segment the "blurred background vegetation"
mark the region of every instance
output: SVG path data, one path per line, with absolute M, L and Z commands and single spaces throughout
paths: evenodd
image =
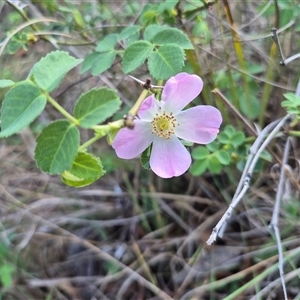
M 300 5 L 298 0 L 243 1 L 223 0 L 206 2 L 201 0 L 181 1 L 100 1 L 11 1 L 0 1 L 0 77 L 16 81 L 25 79 L 34 63 L 51 51 L 61 49 L 78 58 L 85 58 L 94 51 L 97 44 L 108 34 L 117 33 L 132 25 L 137 25 L 141 28 L 127 39 L 127 45 L 138 39 L 149 24 L 165 25 L 182 30 L 194 44 L 195 50 L 186 50 L 186 61 L 183 71 L 200 75 L 204 82 L 204 89 L 193 104 L 208 104 L 216 106 L 221 110 L 224 121 L 217 141 L 206 147 L 192 147 L 193 164 L 189 172 L 178 178 L 165 180 L 142 168 L 138 160 L 125 161 L 119 160 L 104 140 L 93 145 L 93 152 L 101 157 L 107 173 L 101 180 L 86 188 L 72 189 L 60 182 L 60 178 L 42 173 L 36 166 L 33 157 L 35 138 L 50 121 L 61 117 L 50 105 L 31 126 L 17 135 L 0 141 L 0 265 L 1 299 L 237 299 L 284 299 L 277 268 L 278 252 L 276 242 L 268 227 L 272 216 L 280 166 L 275 158 L 283 155 L 283 140 L 275 139 L 257 165 L 249 191 L 229 221 L 224 236 L 211 246 L 206 246 L 206 240 L 232 199 L 244 166 L 248 151 L 258 132 L 268 124 L 286 114 L 281 105 L 284 93 L 295 91 L 300 75 L 299 60 L 281 67 L 278 49 L 272 38 L 271 29 L 277 27 L 284 56 L 288 57 L 300 51 Z M 285 265 L 285 278 L 289 299 L 300 299 L 300 264 L 299 139 L 294 138 L 289 158 L 289 175 L 286 181 L 279 222 L 284 254 L 288 259 Z M 112 67 L 103 72 L 76 69 L 71 71 L 53 97 L 70 112 L 81 94 L 95 87 L 105 86 L 117 90 L 123 104 L 120 116 L 127 112 L 140 93 L 140 87 L 122 72 L 120 61 L 116 60 Z M 144 64 L 131 74 L 143 80 L 150 76 Z M 218 89 L 233 105 L 234 109 L 230 109 L 214 89 Z M 84 140 L 91 138 L 92 132 L 81 131 Z M 6 91 L 2 89 L 0 95 L 1 102 Z

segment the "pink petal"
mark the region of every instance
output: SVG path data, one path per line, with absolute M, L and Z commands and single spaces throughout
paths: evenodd
M 154 173 L 163 178 L 169 178 L 182 175 L 183 173 L 187 171 L 191 163 L 191 157 L 188 151 L 182 144 L 174 134 L 171 139 L 155 138 L 153 142 L 152 152 L 150 158 L 150 166 Z
M 138 112 L 138 117 L 142 120 L 151 122 L 156 113 L 159 111 L 159 106 L 158 102 L 155 98 L 154 95 L 150 95 L 152 96 L 147 97 L 142 104 Z
M 130 159 L 134 158 L 140 154 L 152 143 L 154 136 L 151 132 L 152 128 L 151 123 L 142 121 L 136 120 L 134 129 L 122 128 L 117 134 L 112 144 L 112 146 L 115 150 L 118 157 L 124 159 Z
M 178 113 L 188 104 L 198 96 L 201 91 L 203 87 L 203 82 L 201 78 L 196 75 L 192 75 L 185 73 L 180 73 L 175 76 L 170 78 L 166 83 L 163 90 L 162 95 L 162 108 L 168 112 L 172 112 L 176 115 Z
M 175 129 L 175 134 L 180 138 L 189 141 L 201 144 L 207 144 L 213 141 L 216 137 L 219 131 L 220 124 L 222 123 L 222 117 L 220 111 L 214 107 L 204 105 L 200 106 L 201 105 L 183 111 L 176 115 L 176 119 L 179 124 Z

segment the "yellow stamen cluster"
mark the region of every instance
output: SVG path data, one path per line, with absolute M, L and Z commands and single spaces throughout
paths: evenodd
M 165 139 L 170 139 L 171 135 L 175 133 L 174 128 L 179 125 L 175 117 L 172 113 L 167 114 L 166 112 L 163 112 L 163 114 L 159 114 L 157 113 L 151 123 L 152 125 L 152 133 L 156 133 L 158 137 L 161 137 Z

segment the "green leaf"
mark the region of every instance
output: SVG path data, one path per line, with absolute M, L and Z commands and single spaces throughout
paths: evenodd
M 235 146 L 236 147 L 242 144 L 245 140 L 245 136 L 243 132 L 236 132 L 231 138 L 231 144 Z
M 1 115 L 1 130 L 0 137 L 6 137 L 11 135 L 17 133 L 30 124 L 43 110 L 46 104 L 46 98 L 41 92 L 39 88 L 30 81 L 23 81 L 18 84 L 11 89 L 6 95 L 3 102 L 2 106 Z
M 9 87 L 15 84 L 16 83 L 11 80 L 3 79 L 1 80 L 0 81 L 0 89 Z
M 214 154 L 217 158 L 221 164 L 225 165 L 229 165 L 231 160 L 231 158 L 228 152 L 224 150 L 220 150 L 214 153 Z
M 263 151 L 260 156 L 260 158 L 261 158 L 267 161 L 272 162 L 273 160 L 273 156 L 267 151 Z
M 194 49 L 193 45 L 192 44 L 186 35 L 181 31 L 175 28 L 169 28 L 161 31 L 156 34 L 153 39 L 153 43 L 157 44 L 158 45 L 175 44 L 182 48 L 183 49 Z
M 50 92 L 57 88 L 62 80 L 68 72 L 84 60 L 80 59 L 76 59 L 70 56 L 67 52 L 61 51 L 55 51 L 50 53 L 44 57 L 38 62 L 34 66 L 31 71 L 29 75 L 40 88 L 49 92 Z
M 295 107 L 300 106 L 300 97 L 295 95 L 296 94 L 291 93 L 287 93 L 282 95 L 288 100 L 282 102 L 281 105 L 283 107 L 292 107 L 297 108 Z
M 158 12 L 163 13 L 165 10 L 168 11 L 172 10 L 176 5 L 179 1 L 180 0 L 169 0 L 164 2 L 163 2 L 159 5 Z
M 148 4 L 146 4 L 143 9 L 141 13 L 140 12 L 140 16 L 139 20 L 141 23 L 146 25 L 152 23 L 156 23 L 156 18 L 158 15 L 157 11 L 158 5 Z
M 98 179 L 106 173 L 103 169 L 102 164 L 99 158 L 94 157 L 94 156 L 88 153 L 79 152 L 76 157 L 70 170 L 63 172 L 61 177 L 63 182 L 68 185 L 74 187 L 83 187 L 88 185 L 92 183 Z
M 210 152 L 214 152 L 218 150 L 219 148 L 219 144 L 217 142 L 213 142 L 211 143 L 206 145 L 206 147 Z
M 204 147 L 199 146 L 194 149 L 193 149 L 192 153 L 192 157 L 197 160 L 205 159 L 210 153 L 209 152 L 206 147 Z
M 83 18 L 82 15 L 78 9 L 73 9 L 72 12 L 74 19 L 77 25 L 82 29 L 85 27 L 85 23 Z
M 98 75 L 110 68 L 114 62 L 116 56 L 116 52 L 107 52 L 103 53 L 99 53 L 97 57 L 93 62 L 91 70 L 91 74 L 94 76 Z
M 155 36 L 160 32 L 166 29 L 166 26 L 156 25 L 158 24 L 155 24 L 147 26 L 144 32 L 144 39 L 150 42 L 151 42 L 154 37 Z
M 193 36 L 201 38 L 201 44 L 205 44 L 204 45 L 209 43 L 211 39 L 211 31 L 208 24 L 206 20 L 202 18 L 197 18 L 193 30 L 192 29 Z
M 255 94 L 251 94 L 249 98 L 250 98 L 250 102 L 247 102 L 247 100 L 244 94 L 242 93 L 239 98 L 240 107 L 243 114 L 252 120 L 256 118 L 259 114 L 261 109 L 261 105 L 259 101 L 256 97 Z
M 121 40 L 129 39 L 128 38 L 140 31 L 141 27 L 137 25 L 134 25 L 132 26 L 127 27 L 123 30 L 122 30 L 118 37 L 119 42 Z
M 143 167 L 144 168 L 148 170 L 152 169 L 150 167 L 150 160 L 151 146 L 148 147 L 148 148 L 143 151 L 140 157 L 140 162 Z
M 80 73 L 82 74 L 83 73 L 90 69 L 91 69 L 92 66 L 94 62 L 99 55 L 99 53 L 95 52 L 92 53 L 85 57 L 85 58 L 82 65 Z
M 15 267 L 13 265 L 9 264 L 4 264 L 0 266 L 0 276 L 1 282 L 4 288 L 7 288 L 12 286 L 13 282 L 13 272 L 15 271 Z
M 220 173 L 221 169 L 222 171 L 222 166 L 217 157 L 213 156 L 210 156 L 207 161 L 207 165 L 208 169 L 212 174 L 216 174 Z
M 131 44 L 131 45 L 127 47 L 124 53 L 122 64 L 123 72 L 128 73 L 134 70 L 143 64 L 150 54 L 154 46 L 150 43 L 146 41 L 138 41 Z
M 293 114 L 300 115 L 300 109 L 298 108 L 293 107 L 289 107 L 288 106 L 287 111 L 289 114 Z
M 236 133 L 236 129 L 232 126 L 231 125 L 227 125 L 225 128 L 224 132 L 229 136 L 227 137 L 231 137 L 230 138 Z
M 76 156 L 80 141 L 79 132 L 75 125 L 66 120 L 59 120 L 52 123 L 45 128 L 37 139 L 37 145 L 35 151 L 35 159 L 39 168 L 45 172 L 52 174 L 62 173 L 64 171 L 70 169 L 74 160 Z
M 194 176 L 198 176 L 202 174 L 206 171 L 207 167 L 207 160 L 205 159 L 203 160 L 198 160 L 193 163 L 190 169 L 191 174 Z
M 218 141 L 222 143 L 222 144 L 226 144 L 230 143 L 230 138 L 229 138 L 227 133 L 225 132 L 221 132 L 217 137 Z
M 292 103 L 290 101 L 286 100 L 282 102 L 281 101 L 281 106 L 284 107 L 289 107 Z
M 133 35 L 132 35 L 126 39 L 124 43 L 123 43 L 125 47 L 127 47 L 133 43 L 139 40 L 139 32 L 137 32 Z
M 293 103 L 294 102 L 298 100 L 296 99 L 300 99 L 300 98 L 295 95 L 296 94 L 290 93 L 286 93 L 282 95 L 289 101 Z
M 149 57 L 148 62 L 148 67 L 151 74 L 155 79 L 167 79 L 172 76 L 180 72 L 184 64 L 184 60 L 185 56 L 183 50 L 178 46 L 174 44 L 167 44 L 162 46 Z
M 17 41 L 10 41 L 8 45 L 8 49 L 7 47 L 9 54 L 14 54 L 22 47 L 22 43 L 21 43 Z
M 111 34 L 107 36 L 103 39 L 103 40 L 99 42 L 96 48 L 97 53 L 98 52 L 101 52 L 114 51 L 114 49 L 118 41 L 118 35 L 116 34 Z
M 79 120 L 81 127 L 88 128 L 102 122 L 113 115 L 116 111 L 120 108 L 121 102 L 117 94 L 112 90 L 105 88 L 101 88 L 99 89 L 93 89 L 86 93 L 82 95 L 76 104 L 74 110 L 74 114 L 75 118 Z

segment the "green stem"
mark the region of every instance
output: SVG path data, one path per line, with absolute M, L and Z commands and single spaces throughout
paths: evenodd
M 85 149 L 101 138 L 107 135 L 110 131 L 122 128 L 124 125 L 124 120 L 122 119 L 118 120 L 107 124 L 105 125 L 96 125 L 91 127 L 91 129 L 95 130 L 95 136 L 83 144 L 79 147 L 79 151 L 81 151 Z
M 69 120 L 76 125 L 78 125 L 80 124 L 79 121 L 70 114 L 60 105 L 47 93 L 46 94 L 47 100 L 48 100 L 50 104 L 54 107 L 64 116 Z
M 291 136 L 300 137 L 300 131 L 290 131 L 287 133 Z
M 129 110 L 128 115 L 135 116 L 136 116 L 141 105 L 145 99 L 148 95 L 148 90 L 144 89 L 137 100 L 133 107 Z

